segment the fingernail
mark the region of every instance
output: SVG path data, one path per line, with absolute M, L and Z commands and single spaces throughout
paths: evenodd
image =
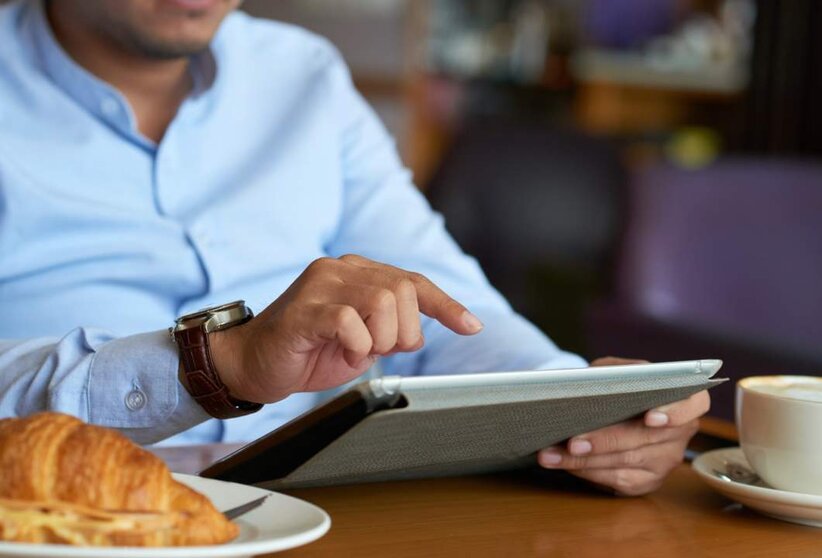
M 478 332 L 483 329 L 484 325 L 477 317 L 468 311 L 464 311 L 462 318 L 463 323 L 470 332 L 474 333 Z
M 590 453 L 592 450 L 592 444 L 588 440 L 582 439 L 575 439 L 570 442 L 569 447 L 569 452 L 573 455 L 584 455 Z
M 652 427 L 659 427 L 667 425 L 669 421 L 668 415 L 658 410 L 654 410 L 647 413 L 645 419 L 645 425 Z
M 549 449 L 550 450 L 544 450 L 540 453 L 539 460 L 540 464 L 546 467 L 550 467 L 555 466 L 561 463 L 562 459 L 561 455 L 558 451 Z

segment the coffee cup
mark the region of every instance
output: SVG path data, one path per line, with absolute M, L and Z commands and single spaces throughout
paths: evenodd
M 741 447 L 748 462 L 760 477 L 774 488 L 795 492 L 822 495 L 822 378 L 806 376 L 755 376 L 740 380 L 737 385 L 736 396 L 736 419 Z

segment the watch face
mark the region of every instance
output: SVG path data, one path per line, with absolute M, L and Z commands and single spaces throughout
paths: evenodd
M 244 306 L 246 301 L 240 300 L 234 302 L 206 307 L 188 316 L 193 317 L 197 317 L 215 313 L 225 310 L 235 306 Z
M 196 327 L 207 322 L 207 329 L 211 331 L 232 325 L 238 321 L 242 321 L 254 314 L 247 308 L 243 300 L 238 300 L 230 303 L 208 307 L 193 313 L 185 315 L 177 319 L 176 323 L 178 328 Z

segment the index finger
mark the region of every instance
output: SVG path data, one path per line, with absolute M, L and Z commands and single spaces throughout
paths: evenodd
M 482 330 L 484 326 L 481 321 L 461 304 L 449 296 L 426 277 L 417 273 L 409 273 L 409 277 L 416 287 L 420 311 L 424 314 L 435 319 L 453 331 L 465 335 L 473 335 Z
M 420 312 L 438 321 L 451 330 L 462 335 L 473 335 L 484 329 L 481 321 L 461 304 L 451 297 L 426 277 L 419 273 L 407 271 L 397 267 L 384 264 L 356 255 L 344 255 L 341 259 L 353 265 L 375 269 L 387 272 L 398 279 L 406 279 L 411 281 L 415 287 Z

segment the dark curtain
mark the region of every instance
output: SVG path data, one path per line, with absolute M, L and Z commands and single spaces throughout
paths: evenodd
M 751 87 L 748 96 L 743 145 L 748 151 L 783 155 L 822 156 L 822 2 L 818 0 L 758 0 Z

